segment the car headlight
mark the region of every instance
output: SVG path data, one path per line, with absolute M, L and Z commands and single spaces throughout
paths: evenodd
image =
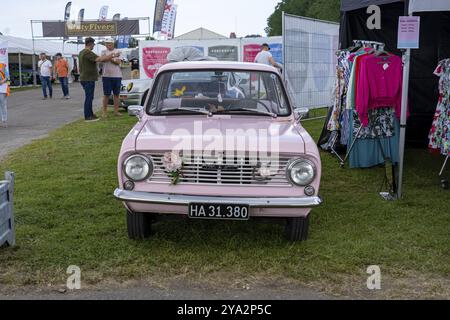
M 133 155 L 128 158 L 124 163 L 124 172 L 127 177 L 131 180 L 137 182 L 145 180 L 153 174 L 153 164 L 151 160 L 144 156 L 140 155 Z
M 304 159 L 298 159 L 291 162 L 288 167 L 287 171 L 287 175 L 290 181 L 294 184 L 298 186 L 307 186 L 312 183 L 315 178 L 316 173 L 316 169 L 314 165 L 311 161 Z
M 132 82 L 130 82 L 127 86 L 127 92 L 131 92 L 133 88 L 133 86 L 134 86 Z

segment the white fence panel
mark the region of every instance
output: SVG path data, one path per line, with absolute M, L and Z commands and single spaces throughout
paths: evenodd
M 333 94 L 336 76 L 337 51 L 339 42 L 339 24 L 335 23 L 284 14 L 283 19 L 283 34 L 285 55 L 284 74 L 288 84 L 288 88 L 294 99 L 296 108 L 305 107 L 311 109 L 323 107 L 331 105 L 333 100 Z

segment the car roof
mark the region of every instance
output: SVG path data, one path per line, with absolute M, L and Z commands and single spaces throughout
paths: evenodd
M 272 72 L 278 73 L 278 70 L 274 67 L 262 64 L 253 63 L 237 62 L 215 61 L 190 61 L 188 62 L 182 62 L 170 63 L 163 66 L 159 69 L 159 73 L 169 71 L 194 70 L 224 69 L 237 70 L 253 71 Z

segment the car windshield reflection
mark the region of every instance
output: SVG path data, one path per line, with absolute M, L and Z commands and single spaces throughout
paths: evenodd
M 148 102 L 147 111 L 150 115 L 189 114 L 246 114 L 275 117 L 282 116 L 288 116 L 292 113 L 280 79 L 276 73 L 233 70 L 222 71 L 217 70 L 209 71 L 191 71 L 169 72 L 163 73 L 158 77 L 152 97 Z

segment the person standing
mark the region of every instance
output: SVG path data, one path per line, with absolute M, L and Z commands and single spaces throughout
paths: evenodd
M 46 100 L 48 96 L 47 95 L 47 86 L 49 90 L 49 96 L 51 100 L 53 96 L 53 90 L 51 80 L 52 82 L 52 63 L 47 59 L 47 55 L 45 53 L 41 53 L 40 56 L 40 62 L 39 60 L 38 66 L 40 73 L 40 77 L 42 88 L 43 96 L 43 100 Z
M 0 63 L 0 113 L 1 123 L 2 127 L 7 127 L 7 98 L 9 95 L 9 87 L 7 82 L 8 80 L 8 75 L 7 68 L 5 64 Z
M 270 47 L 267 43 L 263 43 L 261 47 L 261 51 L 259 52 L 255 58 L 254 62 L 267 65 L 272 66 L 276 68 L 281 69 L 281 67 L 274 59 L 271 53 L 270 52 Z
M 133 57 L 130 59 L 131 67 L 131 75 L 132 79 L 139 79 L 140 75 L 139 59 L 137 57 Z
M 95 87 L 95 83 L 98 79 L 98 73 L 97 62 L 107 62 L 111 60 L 116 57 L 116 53 L 112 53 L 100 57 L 92 51 L 95 46 L 95 41 L 92 37 L 85 38 L 85 47 L 79 54 L 79 58 L 80 80 L 82 86 L 85 92 L 84 111 L 84 117 L 87 122 L 100 120 L 94 115 L 92 106 L 94 97 Z
M 56 57 L 56 61 L 54 71 L 55 71 L 54 78 L 58 77 L 63 93 L 63 99 L 70 99 L 68 82 L 69 66 L 67 60 L 63 58 L 61 53 L 57 53 L 55 57 Z
M 119 100 L 121 88 L 122 81 L 122 77 L 120 52 L 114 48 L 115 41 L 112 39 L 106 39 L 105 44 L 107 49 L 101 52 L 102 57 L 113 54 L 116 56 L 112 60 L 103 63 L 102 72 L 102 78 L 104 95 L 103 100 L 103 110 L 102 114 L 105 118 L 107 115 L 107 111 L 109 98 L 113 93 L 114 107 L 114 112 L 116 116 L 122 116 L 119 112 Z

